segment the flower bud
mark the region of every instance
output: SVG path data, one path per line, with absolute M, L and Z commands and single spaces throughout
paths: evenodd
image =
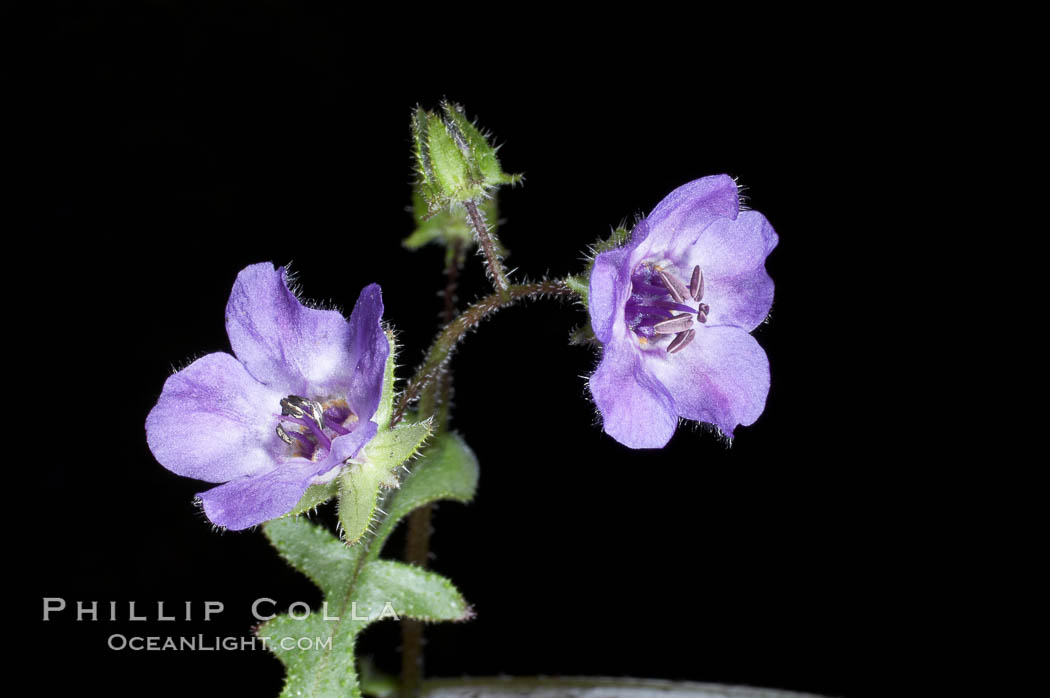
M 441 115 L 417 107 L 414 113 L 412 126 L 417 176 L 417 189 L 423 197 L 429 215 L 448 209 L 454 204 L 485 199 L 489 191 L 501 185 L 518 183 L 522 175 L 509 175 L 503 172 L 496 155 L 496 148 L 490 145 L 485 135 L 465 117 L 461 106 L 443 101 Z

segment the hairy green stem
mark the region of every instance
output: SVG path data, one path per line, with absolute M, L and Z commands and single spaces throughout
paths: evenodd
M 409 381 L 401 395 L 392 419 L 392 426 L 398 423 L 411 403 L 420 397 L 422 391 L 438 377 L 444 369 L 458 343 L 485 318 L 501 309 L 523 300 L 547 297 L 572 297 L 578 295 L 561 280 L 546 280 L 540 282 L 510 285 L 505 293 L 494 293 L 481 299 L 466 309 L 440 332 L 432 344 L 423 362 Z
M 488 229 L 483 216 L 480 212 L 477 205 L 474 201 L 468 201 L 463 204 L 467 211 L 469 219 L 480 246 L 486 258 L 489 272 L 494 286 L 499 293 L 506 294 L 509 287 L 508 281 L 500 259 L 496 251 L 493 236 Z

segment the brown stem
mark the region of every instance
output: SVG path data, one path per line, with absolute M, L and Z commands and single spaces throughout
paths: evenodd
M 545 296 L 564 297 L 576 296 L 576 292 L 559 279 L 531 283 L 510 285 L 505 293 L 494 293 L 479 300 L 465 310 L 442 330 L 435 339 L 424 360 L 402 393 L 390 424 L 395 426 L 403 417 L 409 405 L 421 396 L 422 391 L 434 381 L 445 367 L 454 349 L 467 333 L 488 316 L 523 299 L 541 298 Z
M 422 685 L 424 667 L 423 658 L 424 628 L 421 622 L 409 619 L 402 622 L 402 647 L 401 690 L 404 698 L 414 698 L 419 695 Z M 407 562 L 425 568 L 428 564 L 433 505 L 428 504 L 412 512 L 408 522 L 404 557 Z M 435 413 L 435 436 L 447 428 L 452 385 L 452 374 L 445 369 L 436 384 L 427 391 L 428 405 L 421 404 L 421 413 Z M 459 271 L 463 261 L 463 246 L 461 241 L 456 240 L 451 243 L 446 266 L 446 282 L 442 318 L 446 327 L 456 317 L 456 294 Z
M 405 619 L 402 623 L 402 639 L 401 690 L 403 698 L 415 698 L 420 694 L 423 678 L 423 625 L 420 621 Z M 431 530 L 432 505 L 428 504 L 412 512 L 409 517 L 405 549 L 405 560 L 409 563 L 422 567 L 426 567 L 429 554 L 429 542 Z
M 483 217 L 474 201 L 468 201 L 463 204 L 467 211 L 472 226 L 481 248 L 486 258 L 490 276 L 497 291 L 506 294 L 509 284 L 501 262 L 496 252 L 493 237 L 487 227 Z

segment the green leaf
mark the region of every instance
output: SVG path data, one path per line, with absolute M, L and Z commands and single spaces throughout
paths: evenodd
M 261 625 L 255 633 L 286 667 L 285 682 L 280 698 L 343 698 L 347 696 L 361 696 L 355 666 L 354 645 L 359 629 L 352 620 L 326 621 L 321 613 L 315 612 L 303 620 L 286 615 L 281 615 Z
M 283 614 L 261 625 L 256 633 L 287 668 L 282 698 L 294 696 L 321 698 L 352 695 L 359 696 L 353 650 L 356 636 L 368 622 L 354 619 L 351 593 L 360 570 L 363 547 L 348 547 L 324 528 L 302 519 L 283 519 L 264 524 L 264 532 L 283 558 L 313 581 L 324 593 L 324 602 L 320 611 L 315 610 L 303 620 Z
M 479 475 L 478 463 L 475 455 L 458 434 L 446 433 L 439 436 L 414 464 L 410 474 L 405 477 L 399 489 L 387 497 L 383 504 L 388 513 L 378 527 L 368 553 L 370 558 L 377 558 L 385 542 L 400 520 L 415 509 L 438 500 L 453 500 L 467 503 L 474 497 Z
M 283 558 L 318 584 L 324 594 L 323 606 L 302 619 L 281 615 L 261 625 L 256 632 L 287 669 L 282 697 L 331 698 L 360 695 L 354 661 L 354 647 L 357 636 L 371 623 L 385 618 L 406 617 L 429 621 L 446 620 L 465 620 L 472 614 L 465 600 L 446 578 L 430 572 L 397 562 L 366 560 L 361 556 L 364 546 L 348 547 L 326 530 L 303 519 L 282 519 L 264 524 L 264 531 Z
M 405 617 L 425 621 L 457 621 L 469 619 L 473 614 L 468 604 L 448 579 L 440 575 L 405 563 L 383 560 L 373 560 L 364 565 L 358 580 L 358 592 L 355 596 L 360 614 L 369 614 L 373 620 L 393 610 L 399 618 Z
M 302 519 L 280 519 L 266 523 L 263 527 L 264 532 L 271 543 L 288 563 L 311 579 L 326 596 L 337 593 L 354 572 L 363 547 L 349 547 L 324 528 Z

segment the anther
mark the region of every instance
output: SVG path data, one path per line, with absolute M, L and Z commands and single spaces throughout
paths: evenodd
M 305 399 L 292 395 L 281 399 L 280 404 L 282 408 L 282 415 L 297 418 L 302 418 L 305 414 L 303 410 L 298 406 L 297 401 L 302 401 Z
M 694 320 L 692 315 L 679 315 L 672 319 L 656 323 L 653 327 L 656 334 L 676 334 L 690 329 Z
M 319 403 L 296 395 L 289 395 L 281 400 L 280 404 L 282 408 L 282 415 L 300 419 L 306 417 L 315 423 L 320 429 L 324 429 L 324 419 L 323 412 Z
M 675 301 L 680 303 L 687 297 L 688 289 L 675 277 L 662 270 L 658 270 L 658 274 L 665 287 Z
M 666 349 L 668 354 L 673 354 L 678 352 L 685 348 L 694 338 L 696 334 L 696 332 L 693 328 L 677 334 L 673 340 L 669 343 Z
M 702 300 L 704 293 L 704 279 L 702 271 L 698 265 L 693 268 L 689 290 L 693 300 L 699 301 Z
M 276 427 L 276 432 L 279 438 L 287 444 L 294 445 L 295 441 L 288 435 L 282 425 L 278 424 Z

